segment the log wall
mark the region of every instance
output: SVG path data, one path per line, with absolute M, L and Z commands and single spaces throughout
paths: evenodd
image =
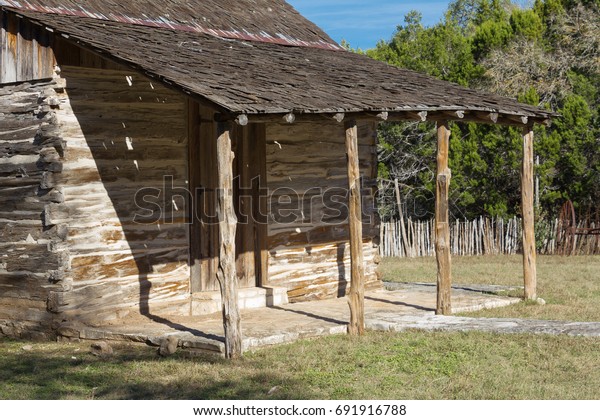
M 128 69 L 74 47 L 63 40 L 53 40 L 57 62 L 53 78 L 42 82 L 29 82 L 0 87 L 0 269 L 0 332 L 11 335 L 42 335 L 69 320 L 96 325 L 139 314 L 158 319 L 166 315 L 189 315 L 191 298 L 189 257 L 190 245 L 188 180 L 189 176 L 188 124 L 189 104 L 186 97 Z M 264 235 L 254 236 L 260 224 L 238 240 L 255 244 L 260 251 L 252 253 L 256 267 L 269 267 L 247 285 L 286 286 L 291 302 L 345 295 L 349 286 L 350 270 L 347 194 L 347 172 L 343 124 L 323 120 L 309 123 L 259 125 L 247 129 L 247 135 L 257 140 L 257 157 L 249 160 L 237 159 L 236 170 L 250 180 L 257 174 L 266 179 L 270 195 L 252 204 L 255 212 L 265 211 L 269 220 Z M 366 285 L 373 288 L 380 284 L 376 275 L 378 222 L 373 199 L 376 173 L 375 128 L 373 124 L 359 125 L 360 170 L 363 176 L 363 221 Z M 244 133 L 235 150 L 243 154 L 249 146 Z M 207 159 L 201 167 L 214 167 Z
M 268 237 L 269 261 L 269 285 L 287 287 L 290 302 L 345 296 L 349 289 L 350 275 L 350 257 L 347 197 L 348 181 L 345 146 L 345 132 L 343 124 L 324 120 L 317 123 L 272 124 L 267 126 L 266 134 L 267 150 L 267 183 L 270 195 Z M 378 231 L 378 218 L 373 199 L 376 174 L 376 133 L 374 123 L 358 124 L 360 169 L 363 180 L 363 238 L 366 288 L 372 288 L 380 286 L 376 270 L 379 258 L 376 247 Z
M 51 327 L 55 314 L 61 311 L 64 292 L 70 290 L 71 284 L 67 277 L 69 268 L 69 254 L 66 246 L 67 226 L 55 218 L 54 209 L 64 203 L 64 194 L 57 182 L 62 173 L 65 142 L 61 135 L 57 121 L 58 92 L 60 88 L 55 80 L 36 83 L 27 83 L 11 86 L 0 86 L 0 203 L 0 332 L 11 336 L 32 337 L 43 336 Z
M 73 289 L 64 303 L 63 311 L 66 316 L 86 322 L 105 322 L 134 313 L 151 316 L 167 313 L 189 314 L 188 228 L 186 224 L 186 197 L 179 192 L 187 186 L 187 141 L 186 102 L 183 96 L 129 70 L 99 69 L 61 65 L 61 77 L 67 87 L 59 97 L 61 105 L 56 113 L 62 136 L 68 145 L 64 160 L 62 181 L 65 203 L 57 212 L 69 220 L 68 246 L 70 255 Z
M 0 313 L 2 332 L 13 336 L 50 330 L 58 321 L 71 320 L 90 324 L 103 323 L 132 314 L 152 316 L 189 313 L 189 237 L 186 221 L 188 199 L 182 191 L 187 185 L 187 122 L 185 97 L 132 71 L 108 61 L 28 24 L 10 13 L 0 15 L 2 55 L 0 72 L 2 84 L 38 78 L 50 78 L 46 82 L 14 84 L 0 88 Z

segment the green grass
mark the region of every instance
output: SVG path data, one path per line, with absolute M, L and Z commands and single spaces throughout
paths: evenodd
M 59 344 L 55 343 L 33 344 L 31 351 L 23 350 L 24 342 L 0 340 L 0 399 L 340 399 L 600 399 L 600 370 L 596 369 L 600 356 L 600 340 L 580 338 L 551 336 L 408 332 L 402 334 L 390 333 L 370 333 L 357 339 L 341 335 L 270 348 L 248 354 L 243 360 L 231 361 L 179 354 L 167 359 L 157 357 L 154 349 L 147 347 L 119 347 L 112 358 L 103 361 L 89 354 L 89 344 Z
M 181 352 L 168 359 L 158 357 L 154 348 L 143 346 L 115 347 L 115 355 L 105 360 L 90 355 L 88 343 L 30 343 L 0 339 L 0 399 L 351 399 L 600 399 L 600 371 L 597 366 L 600 355 L 600 339 L 537 335 L 503 335 L 484 333 L 407 332 L 402 334 L 370 332 L 363 337 L 334 336 L 270 348 L 247 354 L 242 360 L 230 361 L 204 356 L 193 356 Z M 543 257 L 538 260 L 539 295 L 548 301 L 547 305 L 520 304 L 468 315 L 600 321 L 600 257 Z M 488 284 L 521 285 L 521 257 L 491 256 L 453 258 L 453 279 L 455 284 Z M 381 265 L 384 281 L 431 281 L 435 279 L 436 267 L 434 258 L 417 259 L 385 259 Z
M 534 305 L 525 302 L 505 307 L 471 313 L 468 316 L 500 317 L 511 317 L 582 321 L 600 321 L 600 256 L 576 256 L 570 257 L 548 256 L 538 256 L 537 264 L 538 282 L 538 296 L 546 301 L 547 305 Z M 522 256 L 480 256 L 478 257 L 452 257 L 452 284 L 489 284 L 522 286 Z M 418 258 L 414 259 L 398 258 L 385 258 L 380 266 L 385 281 L 408 282 L 434 282 L 436 277 L 436 263 L 434 258 Z

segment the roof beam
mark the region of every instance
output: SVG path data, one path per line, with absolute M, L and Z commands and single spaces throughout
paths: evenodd
M 294 113 L 291 112 L 283 116 L 283 119 L 286 123 L 291 124 L 295 122 L 296 121 L 296 117 Z
M 332 118 L 339 123 L 340 123 L 344 120 L 345 116 L 345 113 L 336 113 Z
M 281 113 L 273 114 L 241 114 L 221 113 L 215 114 L 215 120 L 219 122 L 232 121 L 241 126 L 245 126 L 251 123 L 281 123 L 288 124 L 319 120 L 328 120 L 340 123 L 351 117 L 360 121 L 372 121 L 376 122 L 391 121 L 417 121 L 421 122 L 434 121 L 443 121 L 468 122 L 514 126 L 526 126 L 532 123 L 549 125 L 550 119 L 546 118 L 521 115 L 502 114 L 495 112 L 460 110 L 452 110 L 422 111 L 386 111 L 378 112 L 374 111 L 345 113 L 341 112 L 317 113 L 296 113 L 290 112 L 286 114 Z
M 428 111 L 423 111 L 425 110 L 418 112 L 407 112 L 407 114 L 409 117 L 409 119 L 420 120 L 421 122 L 425 122 L 427 119 L 428 115 Z

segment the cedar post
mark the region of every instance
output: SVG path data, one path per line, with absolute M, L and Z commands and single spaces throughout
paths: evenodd
M 523 155 L 521 179 L 522 199 L 523 235 L 523 264 L 525 299 L 536 300 L 536 255 L 534 225 L 534 181 L 533 128 L 532 126 L 525 126 L 523 132 Z
M 437 265 L 437 299 L 436 314 L 441 315 L 451 315 L 451 267 L 450 244 L 449 216 L 448 193 L 451 176 L 451 172 L 448 166 L 450 130 L 447 121 L 439 121 L 437 129 L 437 167 L 436 190 L 435 216 L 436 228 L 436 242 L 435 242 Z
M 238 299 L 235 246 L 237 220 L 234 209 L 233 198 L 233 170 L 232 166 L 234 157 L 231 146 L 231 122 L 222 122 L 218 124 L 217 153 L 217 174 L 218 182 L 217 213 L 219 224 L 219 252 L 217 276 L 221 292 L 223 321 L 225 340 L 225 358 L 239 358 L 242 353 L 242 345 L 241 322 L 238 305 Z
M 350 323 L 348 329 L 349 335 L 362 335 L 364 332 L 364 275 L 363 256 L 361 191 L 359 162 L 358 139 L 358 133 L 356 121 L 349 121 L 345 123 L 346 133 L 346 143 L 347 164 L 349 188 L 349 223 L 350 245 L 351 267 L 351 285 L 349 293 L 350 319 Z

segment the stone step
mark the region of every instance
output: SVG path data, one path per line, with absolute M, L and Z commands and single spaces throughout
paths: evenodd
M 254 287 L 250 288 L 238 289 L 238 302 L 240 309 L 246 309 L 268 307 L 284 305 L 288 303 L 287 289 L 282 287 Z M 212 291 L 208 292 L 201 292 L 192 294 L 191 316 L 204 315 L 221 312 L 221 295 L 219 291 Z

